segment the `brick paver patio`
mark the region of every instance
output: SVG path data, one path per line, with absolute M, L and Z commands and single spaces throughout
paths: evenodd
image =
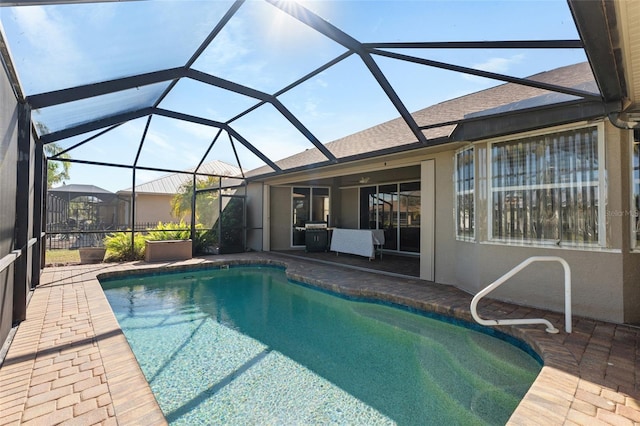
M 181 265 L 204 265 L 223 262 L 264 262 L 285 265 L 290 278 L 342 293 L 375 298 L 470 320 L 469 305 L 472 296 L 452 287 L 429 283 L 415 279 L 394 277 L 352 270 L 271 253 L 249 253 L 193 259 L 185 262 L 147 264 L 142 262 L 45 268 L 40 285 L 33 293 L 27 312 L 27 319 L 19 327 L 0 370 L 0 425 L 95 425 L 154 425 L 166 422 L 106 300 L 96 276 L 103 273 L 118 273 L 132 269 L 170 267 Z M 500 327 L 501 330 L 525 341 L 544 359 L 544 365 L 540 374 L 511 418 L 511 424 L 640 425 L 640 386 L 639 381 L 640 329 L 577 317 L 573 321 L 573 333 L 547 334 L 541 326 Z M 481 303 L 480 314 L 485 317 L 545 317 L 561 330 L 565 321 L 562 315 L 495 301 L 488 300 Z

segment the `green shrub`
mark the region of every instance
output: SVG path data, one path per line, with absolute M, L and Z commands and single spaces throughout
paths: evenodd
M 181 220 L 179 223 L 169 222 L 165 223 L 159 222 L 155 230 L 149 231 L 145 238 L 147 240 L 154 241 L 177 240 L 184 240 L 190 238 L 190 226 Z M 195 254 L 202 254 L 206 253 L 208 248 L 214 245 L 214 235 L 211 230 L 205 229 L 202 224 L 196 224 L 195 229 L 195 237 L 193 241 Z
M 141 260 L 144 259 L 145 245 L 145 237 L 139 233 L 134 233 L 134 243 L 132 251 L 131 238 L 131 231 L 109 234 L 104 240 L 104 245 L 107 250 L 105 260 L 114 262 L 123 261 Z
M 178 240 L 190 239 L 190 226 L 183 221 L 179 223 L 174 223 L 170 222 L 166 223 L 159 222 L 155 230 L 149 231 L 146 235 L 136 232 L 134 235 L 134 247 L 133 252 L 131 246 L 131 231 L 109 234 L 103 241 L 107 250 L 105 260 L 113 262 L 139 260 L 144 259 L 146 246 L 145 240 L 155 241 Z M 195 238 L 193 242 L 196 255 L 207 253 L 207 249 L 214 245 L 214 234 L 211 230 L 205 229 L 202 224 L 197 224 Z
M 170 222 L 166 223 L 158 222 L 155 230 L 149 232 L 144 238 L 151 241 L 182 240 L 190 238 L 190 226 L 181 220 L 179 223 Z M 199 228 L 197 224 L 195 228 Z

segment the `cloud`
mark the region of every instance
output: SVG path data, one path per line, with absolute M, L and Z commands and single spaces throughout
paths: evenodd
M 517 54 L 510 57 L 498 57 L 490 58 L 483 62 L 474 64 L 470 67 L 475 69 L 495 73 L 504 74 L 508 74 L 511 69 L 522 62 L 525 57 L 525 54 Z M 472 81 L 481 80 L 484 78 L 466 74 L 465 73 L 464 78 Z
M 211 127 L 198 124 L 181 120 L 175 120 L 175 125 L 178 129 L 182 130 L 192 136 L 207 143 L 210 143 L 218 132 L 218 129 Z
M 315 82 L 318 86 L 322 88 L 326 88 L 329 87 L 329 83 L 325 80 L 321 78 L 317 78 L 316 77 Z
M 196 63 L 198 68 L 210 72 L 214 71 L 218 72 L 223 69 L 237 63 L 242 63 L 242 59 L 252 52 L 247 46 L 244 21 L 237 17 L 234 19 L 230 20 L 224 28 L 216 37 Z
M 149 142 L 158 147 L 164 150 L 171 151 L 175 151 L 174 146 L 166 140 L 165 136 L 159 133 L 155 132 L 149 132 L 145 138 L 145 142 Z

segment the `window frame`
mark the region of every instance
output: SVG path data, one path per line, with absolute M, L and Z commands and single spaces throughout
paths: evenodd
M 362 199 L 361 188 L 375 188 L 375 195 L 380 194 L 380 187 L 395 185 L 396 187 L 396 195 L 398 198 L 398 206 L 400 203 L 401 185 L 418 183 L 422 189 L 422 181 L 419 179 L 411 179 L 406 180 L 365 184 L 358 185 L 352 187 L 357 189 L 358 221 L 358 229 L 372 229 L 370 228 L 362 228 L 362 220 L 361 203 Z M 400 234 L 401 226 L 400 208 L 394 214 L 395 219 L 397 224 L 396 228 L 398 232 L 396 236 L 396 249 L 391 249 L 385 248 L 384 251 L 391 253 L 399 253 L 413 255 L 419 254 L 420 252 L 400 250 L 402 243 Z M 376 229 L 385 229 L 383 228 L 378 228 L 379 223 L 381 223 L 380 209 L 376 208 Z M 420 223 L 420 229 L 422 226 L 422 217 Z
M 290 206 L 289 210 L 290 218 L 289 217 L 290 235 L 289 240 L 291 248 L 296 248 L 305 247 L 305 244 L 298 245 L 294 244 L 294 231 L 295 225 L 293 221 L 294 217 L 294 199 L 293 195 L 296 188 L 305 188 L 309 189 L 309 219 L 305 219 L 310 222 L 313 217 L 313 203 L 314 189 L 328 189 L 328 195 L 327 195 L 329 202 L 328 211 L 329 209 L 329 221 L 331 221 L 331 187 L 321 185 L 317 186 L 307 185 L 294 185 L 290 187 Z M 331 226 L 330 222 L 326 226 Z
M 471 145 L 457 150 L 454 155 L 454 176 L 453 180 L 454 184 L 454 208 L 455 236 L 457 241 L 475 242 L 477 237 L 476 206 L 477 201 L 476 192 L 476 178 L 477 174 L 476 167 L 476 153 L 475 146 Z M 460 232 L 458 216 L 459 214 L 459 194 L 464 194 L 465 192 L 472 195 L 473 199 L 472 204 L 473 212 L 471 220 L 472 228 L 472 235 L 461 235 Z M 458 171 L 459 155 L 468 151 L 472 151 L 471 156 L 473 167 L 472 189 L 459 192 L 458 189 Z
M 544 130 L 524 133 L 487 141 L 487 154 L 486 158 L 487 174 L 487 238 L 488 242 L 509 245 L 540 247 L 559 247 L 588 250 L 605 248 L 607 239 L 606 231 L 607 227 L 607 195 L 605 127 L 603 122 L 596 123 L 582 123 L 570 126 L 562 126 Z M 559 240 L 517 239 L 493 236 L 493 196 L 494 192 L 493 181 L 493 145 L 523 140 L 560 133 L 582 130 L 595 127 L 597 134 L 598 174 L 597 186 L 598 202 L 598 242 L 580 242 L 576 243 Z

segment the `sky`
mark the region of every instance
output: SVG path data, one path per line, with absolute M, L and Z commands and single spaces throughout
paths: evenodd
M 0 20 L 24 92 L 30 95 L 184 65 L 231 5 L 230 1 L 166 0 L 0 8 Z M 464 41 L 575 39 L 579 38 L 565 0 L 439 1 L 398 1 L 321 0 L 298 2 L 360 42 Z M 346 49 L 262 0 L 247 0 L 191 68 L 273 95 L 309 72 L 344 53 Z M 352 56 L 277 97 L 323 144 L 400 116 L 358 55 Z M 375 61 L 410 112 L 502 83 L 374 55 Z M 136 165 L 182 171 L 198 165 L 219 129 L 158 116 L 152 117 Z M 582 49 L 541 50 L 403 50 L 399 53 L 520 77 L 587 60 Z M 86 122 L 93 118 L 152 105 L 169 83 L 159 83 L 96 98 L 33 111 L 33 117 L 51 131 Z M 274 162 L 314 146 L 269 103 L 230 123 L 233 128 Z M 224 122 L 258 103 L 255 99 L 184 78 L 158 106 L 162 108 Z M 134 164 L 148 118 L 142 118 L 124 124 L 68 152 L 73 159 L 117 164 Z M 132 187 L 132 171 L 122 168 L 89 166 L 73 163 L 67 184 L 93 184 L 114 192 Z M 224 132 L 215 142 L 205 161 L 219 160 L 238 166 L 228 135 Z M 264 165 L 262 161 L 236 142 L 239 163 L 246 171 Z M 63 148 L 71 147 L 99 132 L 93 132 L 57 142 Z M 136 185 L 159 177 L 166 173 L 138 170 Z

